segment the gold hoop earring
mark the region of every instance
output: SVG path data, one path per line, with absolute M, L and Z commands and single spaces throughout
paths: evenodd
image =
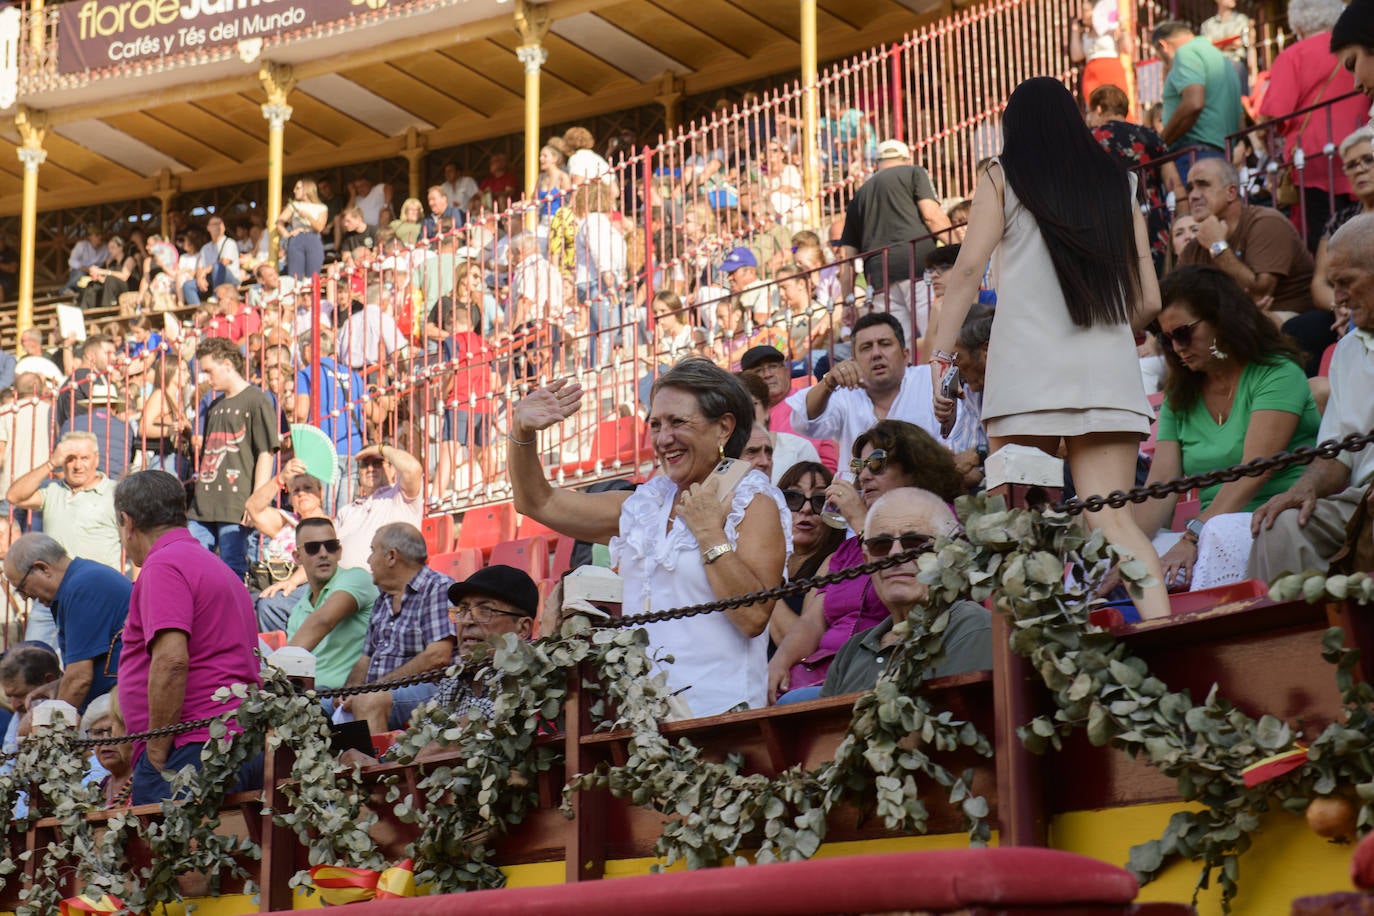
M 723 442 L 718 445 L 718 460 L 723 461 L 725 458 L 723 447 Z

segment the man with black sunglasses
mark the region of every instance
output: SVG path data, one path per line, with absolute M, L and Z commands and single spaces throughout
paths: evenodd
M 363 650 L 373 607 L 379 594 L 368 569 L 340 567 L 342 547 L 331 519 L 327 517 L 308 517 L 300 520 L 296 529 L 295 561 L 306 576 L 309 590 L 291 610 L 286 630 L 290 645 L 308 649 L 317 657 L 316 686 L 327 688 L 343 686 Z
M 929 622 L 925 605 L 929 587 L 918 580 L 918 562 L 914 559 L 876 572 L 871 577 L 873 588 L 890 612 L 890 619 L 849 639 L 840 650 L 827 675 L 820 696 L 825 697 L 871 689 L 905 636 L 894 633 L 895 624 L 906 621 L 914 628 L 924 628 Z M 899 487 L 875 500 L 867 515 L 863 542 L 866 561 L 932 546 L 936 538 L 957 529 L 956 518 L 942 499 L 926 490 Z M 952 604 L 943 637 L 943 657 L 926 675 L 928 679 L 992 668 L 990 612 L 975 602 L 964 600 Z

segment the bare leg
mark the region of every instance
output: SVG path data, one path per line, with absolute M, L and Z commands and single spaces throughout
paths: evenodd
M 453 481 L 453 477 L 455 470 L 455 460 L 456 442 L 444 440 L 439 443 L 439 455 L 436 479 L 434 483 L 434 488 L 430 495 L 442 500 L 449 494 Z
M 1067 439 L 1068 458 L 1076 492 L 1081 496 L 1104 495 L 1114 490 L 1128 490 L 1133 486 L 1139 440 L 1133 433 L 1093 433 Z M 1109 542 L 1145 564 L 1156 584 L 1144 588 L 1144 594 L 1136 603 L 1143 619 L 1169 617 L 1170 607 L 1161 564 L 1153 545 L 1137 524 L 1128 505 L 1118 509 L 1108 508 L 1084 515 L 1089 524 L 1102 530 Z
M 1138 438 L 1131 433 L 1091 433 L 1064 440 L 1075 489 L 1079 496 L 1104 495 L 1114 490 L 1128 490 L 1134 485 Z M 1143 562 L 1159 584 L 1146 588 L 1138 606 L 1142 618 L 1168 617 L 1170 608 L 1158 554 L 1136 522 L 1129 506 L 1118 509 L 1108 508 L 1084 515 L 1088 524 L 1103 531 L 1108 541 Z M 1008 443 L 1037 448 L 1051 455 L 1060 454 L 1061 438 L 1048 436 L 989 438 L 989 449 L 994 452 Z

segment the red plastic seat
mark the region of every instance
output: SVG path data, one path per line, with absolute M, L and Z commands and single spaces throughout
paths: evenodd
M 547 578 L 549 569 L 548 541 L 544 538 L 537 536 L 499 543 L 493 547 L 489 559 L 489 565 L 504 564 L 526 572 L 536 582 Z
M 430 555 L 427 565 L 435 571 L 460 581 L 465 579 L 483 567 L 483 558 L 482 551 L 475 547 L 467 547 L 448 552 Z
M 424 517 L 422 524 L 422 532 L 430 554 L 436 554 L 448 552 L 454 547 L 454 529 L 452 517 L 445 514 Z
M 458 531 L 455 548 L 477 548 L 484 553 L 490 551 L 495 544 L 513 539 L 515 535 L 515 513 L 510 503 L 503 503 L 492 506 L 470 510 L 463 515 Z
M 258 634 L 261 641 L 275 651 L 282 648 L 286 645 L 287 639 L 285 632 L 280 630 L 272 630 L 274 631 L 261 632 Z
M 1318 375 L 1321 377 L 1328 377 L 1330 367 L 1337 344 L 1331 344 L 1324 352 L 1320 364 Z
M 1251 579 L 1197 591 L 1175 593 L 1170 595 L 1171 614 L 1175 615 L 1214 608 L 1218 606 L 1243 601 L 1250 601 L 1267 598 L 1269 588 L 1267 583 L 1261 580 Z
M 523 538 L 540 536 L 548 540 L 556 539 L 559 535 L 552 529 L 533 519 L 517 514 L 516 529 L 516 538 Z
M 652 453 L 647 443 L 645 425 L 638 417 L 628 416 L 599 422 L 594 433 L 589 454 L 582 460 L 563 464 L 558 470 L 566 476 L 591 472 L 597 469 L 611 467 L 617 463 L 634 468 L 639 462 L 648 461 Z
M 576 543 L 575 539 L 569 536 L 562 536 L 557 539 L 553 555 L 550 571 L 550 577 L 556 580 L 571 568 L 572 553 Z
M 1198 516 L 1201 511 L 1200 500 L 1196 495 L 1196 491 L 1192 491 L 1187 499 L 1180 499 L 1176 505 L 1172 522 L 1171 530 L 1182 531 L 1186 522 Z

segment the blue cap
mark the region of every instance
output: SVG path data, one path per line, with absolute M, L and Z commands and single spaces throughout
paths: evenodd
M 758 262 L 752 251 L 746 247 L 738 247 L 731 250 L 720 266 L 721 271 L 728 274 L 746 266 L 758 268 Z

